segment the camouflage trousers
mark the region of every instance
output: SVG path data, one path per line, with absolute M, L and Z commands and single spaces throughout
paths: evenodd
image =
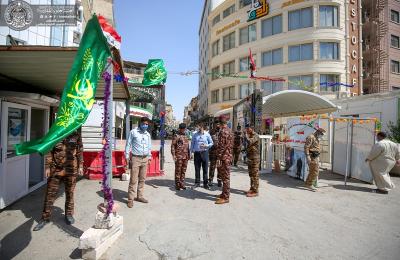
M 176 188 L 186 187 L 185 186 L 185 175 L 188 163 L 188 160 L 184 159 L 185 160 L 179 159 L 178 158 L 175 162 L 175 184 Z
M 215 175 L 216 165 L 217 160 L 215 159 L 210 159 L 209 172 L 209 182 L 212 182 L 214 178 Z M 217 168 L 217 181 L 221 181 L 221 178 L 220 173 Z
M 241 151 L 240 148 L 234 148 L 233 151 L 233 158 L 234 156 L 233 165 L 235 165 L 236 166 L 239 160 L 239 156 Z
M 220 197 L 224 199 L 229 199 L 230 195 L 230 171 L 231 161 L 227 160 L 225 161 L 221 161 L 221 165 L 218 167 L 218 171 L 220 175 L 222 182 L 222 193 Z
M 309 168 L 309 173 L 307 177 L 306 182 L 305 184 L 308 186 L 314 185 L 318 177 L 319 173 L 319 159 L 318 157 L 314 159 L 311 159 L 310 163 L 308 164 Z
M 63 182 L 65 186 L 65 193 L 66 197 L 65 204 L 65 215 L 70 215 L 71 217 L 74 213 L 74 191 L 76 184 L 76 175 L 68 175 L 62 176 L 56 175 L 54 176 L 50 176 L 47 181 L 47 187 L 45 199 L 44 203 L 44 207 L 42 215 L 42 219 L 49 220 L 51 215 L 51 210 L 58 193 L 59 187 L 61 182 Z
M 252 159 L 249 158 L 248 161 L 248 171 L 250 179 L 250 190 L 254 192 L 258 193 L 259 183 L 259 169 L 260 161 L 258 158 Z

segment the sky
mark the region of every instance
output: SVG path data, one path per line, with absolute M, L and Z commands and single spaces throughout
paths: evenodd
M 168 72 L 181 72 L 194 70 L 198 70 L 199 48 L 198 50 L 199 40 L 198 33 L 204 0 L 155 0 L 151 1 L 137 0 L 114 0 L 114 15 L 116 23 L 116 29 L 122 38 L 121 53 L 124 60 L 145 63 L 150 59 L 157 58 L 163 59 Z M 172 104 L 175 116 L 180 122 L 183 118 L 184 106 L 188 105 L 192 97 L 197 96 L 198 90 L 198 75 L 184 76 L 168 73 L 166 85 L 166 99 L 168 103 Z

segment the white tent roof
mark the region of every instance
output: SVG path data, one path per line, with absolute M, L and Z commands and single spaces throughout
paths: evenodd
M 263 98 L 263 115 L 270 117 L 280 117 L 297 116 L 309 114 L 320 114 L 333 112 L 339 109 L 337 106 L 326 98 L 318 94 L 300 90 L 284 90 L 270 95 Z
M 217 111 L 214 115 L 214 117 L 218 117 L 218 116 L 230 113 L 232 113 L 233 109 L 233 107 L 225 109 L 224 109 Z

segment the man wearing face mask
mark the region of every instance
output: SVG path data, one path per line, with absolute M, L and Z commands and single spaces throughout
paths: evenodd
M 324 129 L 320 128 L 312 134 L 307 137 L 306 140 L 304 149 L 307 160 L 307 163 L 309 167 L 309 173 L 307 177 L 305 185 L 306 185 L 306 187 L 312 191 L 316 191 L 317 190 L 314 184 L 318 177 L 319 171 L 319 167 L 320 145 L 320 140 L 326 131 Z
M 133 206 L 133 200 L 135 200 L 144 203 L 148 203 L 148 201 L 143 197 L 144 187 L 148 163 L 151 159 L 151 136 L 147 130 L 149 125 L 149 119 L 145 117 L 141 118 L 139 126 L 131 131 L 127 140 L 125 150 L 125 156 L 128 162 L 131 154 L 132 154 L 132 166 L 128 191 L 128 201 L 127 206 L 131 209 Z

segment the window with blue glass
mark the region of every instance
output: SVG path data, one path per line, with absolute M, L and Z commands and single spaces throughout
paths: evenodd
M 334 74 L 321 74 L 320 77 L 320 91 L 330 92 L 334 92 L 338 91 L 339 87 L 339 86 L 334 83 L 339 83 L 339 76 Z
M 235 32 L 233 32 L 223 37 L 223 51 L 226 51 L 235 47 Z
M 257 37 L 256 36 L 256 24 L 252 24 L 248 26 L 240 29 L 239 34 L 240 37 L 239 42 L 240 45 L 250 42 L 255 41 Z
M 250 95 L 254 92 L 255 88 L 255 82 L 250 82 L 252 83 L 241 84 L 239 85 L 240 97 L 242 99 Z
M 250 68 L 250 61 L 249 57 L 244 57 L 239 60 L 239 70 L 240 72 L 244 71 L 248 71 Z M 256 63 L 256 59 L 253 54 L 253 58 L 255 65 Z
M 289 16 L 288 27 L 289 31 L 303 28 L 312 27 L 313 25 L 313 9 L 314 8 L 310 7 L 309 8 L 305 8 L 289 12 Z
M 318 24 L 322 27 L 338 27 L 338 7 L 336 6 L 320 6 L 319 8 L 320 24 Z
M 223 11 L 223 18 L 225 18 L 231 14 L 235 12 L 235 5 L 233 5 L 229 7 Z
M 288 58 L 289 62 L 300 61 L 308 60 L 312 60 L 313 58 L 313 44 L 311 43 L 307 44 L 304 44 L 289 46 L 288 53 Z
M 276 16 L 263 20 L 261 26 L 261 30 L 262 38 L 277 34 L 282 33 L 282 15 L 277 15 L 279 16 Z
M 270 51 L 264 52 L 262 54 L 262 66 L 269 66 L 283 63 L 283 52 L 282 48 L 278 48 L 280 49 L 275 49 Z
M 283 82 L 281 81 L 262 81 L 261 85 L 262 91 L 263 89 L 264 94 L 268 95 L 273 94 L 275 93 L 283 90 Z
M 311 89 L 313 86 L 313 76 L 311 75 L 303 75 L 299 76 L 292 76 L 288 77 L 288 89 L 291 90 L 304 90 Z
M 339 44 L 335 42 L 321 42 L 320 45 L 320 59 L 327 60 L 338 60 L 339 58 Z
M 251 4 L 252 2 L 252 0 L 240 0 L 239 3 L 239 7 L 241 8 Z

